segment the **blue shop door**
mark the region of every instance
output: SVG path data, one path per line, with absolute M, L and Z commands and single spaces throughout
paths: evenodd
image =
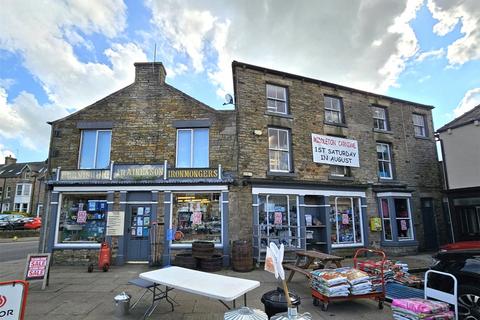
M 151 206 L 127 206 L 127 220 L 128 226 L 127 230 L 128 234 L 126 237 L 127 241 L 126 250 L 127 261 L 149 261 L 150 245 L 150 240 Z

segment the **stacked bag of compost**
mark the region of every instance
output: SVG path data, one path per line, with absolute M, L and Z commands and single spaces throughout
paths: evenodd
M 397 320 L 447 320 L 454 319 L 454 312 L 450 311 L 450 307 L 447 303 L 416 298 L 411 298 L 407 299 L 393 299 L 392 304 L 393 318 Z
M 350 286 L 347 278 L 342 273 L 338 272 L 334 269 L 325 269 L 323 270 L 316 270 L 311 272 L 312 277 L 311 286 L 313 289 L 325 296 L 330 297 L 337 297 L 348 296 L 350 292 L 349 291 Z
M 353 295 L 358 295 L 367 294 L 372 292 L 372 282 L 370 281 L 370 277 L 367 273 L 357 269 L 351 268 L 342 268 L 343 270 L 336 269 L 342 274 L 346 277 L 348 282 L 350 285 L 350 293 Z

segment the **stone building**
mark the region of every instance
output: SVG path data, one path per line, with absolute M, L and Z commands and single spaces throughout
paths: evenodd
M 238 213 L 247 222 L 231 235 L 253 234 L 255 254 L 261 261 L 267 243 L 271 241 L 284 244 L 288 250 L 314 249 L 342 254 L 351 254 L 353 247 L 380 247 L 391 253 L 406 253 L 435 248 L 445 240 L 445 225 L 441 208 L 441 185 L 433 129 L 431 106 L 388 97 L 318 80 L 239 62 L 232 62 L 236 109 L 238 149 L 238 187 L 235 193 L 243 197 Z
M 45 179 L 47 172 L 47 162 L 36 162 L 18 163 L 15 158 L 8 156 L 5 159 L 5 164 L 0 165 L 0 213 L 11 211 L 26 213 L 37 217 L 42 215 L 44 210 L 44 200 L 46 187 L 45 184 Z
M 190 247 L 192 240 L 207 240 L 215 242 L 216 247 L 224 252 L 227 264 L 229 248 L 228 218 L 229 214 L 229 185 L 232 181 L 235 168 L 235 127 L 234 112 L 215 110 L 165 83 L 166 71 L 161 63 L 136 63 L 134 83 L 67 117 L 51 122 L 52 132 L 50 146 L 50 205 L 45 234 L 45 251 L 53 252 L 56 262 L 75 261 L 87 262 L 94 259 L 103 238 L 112 243 L 114 262 L 120 264 L 129 261 L 169 262 L 170 253 Z M 107 227 L 107 212 L 112 212 L 112 226 Z M 115 221 L 113 216 L 117 212 L 121 212 Z
M 233 62 L 235 110 L 221 111 L 211 108 L 165 83 L 166 73 L 161 63 L 136 63 L 134 83 L 75 113 L 53 122 L 49 158 L 49 208 L 45 220 L 43 250 L 53 252 L 56 262 L 93 261 L 103 238 L 112 244 L 114 263 L 121 264 L 130 261 L 147 261 L 151 263 L 168 263 L 173 254 L 190 248 L 194 240 L 213 241 L 228 265 L 231 240 L 251 239 L 257 260 L 263 260 L 265 245 L 270 241 L 285 244 L 288 252 L 311 249 L 347 254 L 357 247 L 375 246 L 401 253 L 436 247 L 442 239 L 444 225 L 440 211 L 440 184 L 432 126 L 431 106 L 391 98 L 317 80 L 238 62 Z

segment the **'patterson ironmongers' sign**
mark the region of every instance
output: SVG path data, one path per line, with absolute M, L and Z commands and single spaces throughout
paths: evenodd
M 159 179 L 163 178 L 164 172 L 164 165 L 142 165 L 138 164 L 128 165 L 124 165 L 118 164 L 120 165 L 114 165 L 113 172 L 113 179 Z
M 180 178 L 180 179 L 184 178 L 188 179 L 201 178 L 219 178 L 219 170 L 216 168 L 212 169 L 210 168 L 207 168 L 203 169 L 169 169 L 168 172 L 168 178 Z

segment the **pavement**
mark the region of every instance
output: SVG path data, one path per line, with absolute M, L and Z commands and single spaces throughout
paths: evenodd
M 124 266 L 113 266 L 108 273 L 97 271 L 87 274 L 86 267 L 72 266 L 55 266 L 51 267 L 50 285 L 42 292 L 40 283 L 32 283 L 29 290 L 25 319 L 67 319 L 71 320 L 82 319 L 114 319 L 114 296 L 124 291 L 132 295 L 132 302 L 144 291 L 128 284 L 128 280 L 136 277 L 143 272 L 153 270 L 146 265 L 128 264 Z M 378 310 L 377 303 L 372 300 L 357 300 L 331 303 L 327 312 L 321 311 L 319 307 L 313 306 L 308 283 L 305 277 L 297 273 L 289 285 L 289 289 L 301 297 L 300 313 L 307 312 L 311 313 L 313 319 L 362 319 L 375 320 L 392 319 L 390 305 L 386 304 L 384 310 Z M 203 320 L 222 319 L 227 309 L 216 300 L 190 294 L 174 289 L 169 295 L 179 303 L 174 312 L 170 312 L 170 305 L 162 300 L 149 319 Z M 261 281 L 260 287 L 248 293 L 247 298 L 248 306 L 264 310 L 260 298 L 266 292 L 277 288 L 280 284 L 271 274 L 259 269 L 246 273 L 240 273 L 225 269 L 218 274 Z M 22 279 L 25 265 L 25 259 L 0 263 L 0 281 Z M 410 257 L 401 257 L 402 261 L 409 263 L 410 268 L 423 268 L 429 265 L 431 259 L 429 254 L 422 254 Z M 141 319 L 148 306 L 150 295 L 146 295 L 144 299 L 137 305 L 125 319 Z M 345 260 L 344 266 L 352 265 L 352 260 Z M 237 306 L 241 305 L 243 299 L 238 299 Z
M 4 262 L 9 261 L 21 259 L 25 257 L 30 253 L 38 253 L 38 237 L 30 237 L 28 238 L 18 238 L 17 240 L 7 239 L 0 239 L 0 262 Z

